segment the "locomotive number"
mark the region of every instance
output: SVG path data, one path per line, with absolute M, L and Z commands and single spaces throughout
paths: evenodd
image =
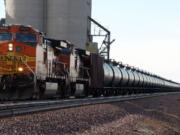
M 22 63 L 27 62 L 27 60 L 25 56 L 24 57 L 22 56 L 12 56 L 4 55 L 0 55 L 0 61 L 6 61 L 6 62 L 10 61 L 17 62 L 21 62 Z

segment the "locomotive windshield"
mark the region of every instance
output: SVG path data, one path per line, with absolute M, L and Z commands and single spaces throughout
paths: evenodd
M 16 36 L 16 41 L 20 42 L 31 43 L 36 43 L 37 42 L 36 35 L 34 34 L 27 34 L 21 33 L 17 33 Z
M 0 33 L 0 41 L 5 41 L 12 40 L 12 34 L 10 33 Z

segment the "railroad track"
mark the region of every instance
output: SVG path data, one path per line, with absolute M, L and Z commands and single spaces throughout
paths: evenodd
M 164 93 L 160 93 L 148 94 L 130 95 L 126 96 L 106 97 L 90 98 L 78 99 L 59 100 L 54 100 L 38 101 L 22 102 L 12 103 L 8 103 L 0 104 L 0 116 L 1 118 L 6 117 L 10 117 L 14 116 L 21 115 L 29 114 L 38 112 L 54 110 L 59 109 L 70 108 L 82 106 L 97 104 L 102 104 L 116 102 L 120 102 L 124 101 L 135 100 L 139 99 L 155 97 L 160 96 L 170 95 L 180 93 L 180 92 L 166 93 L 168 92 Z

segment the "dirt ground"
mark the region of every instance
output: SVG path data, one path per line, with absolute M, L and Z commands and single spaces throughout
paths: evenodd
M 134 101 L 119 103 L 111 104 L 117 106 L 123 110 L 126 114 L 125 116 L 119 119 L 117 119 L 111 122 L 101 125 L 97 127 L 93 127 L 89 130 L 84 131 L 86 132 L 81 133 L 81 135 L 105 135 L 103 134 L 112 135 L 180 135 L 180 94 L 175 94 L 177 95 L 173 95 L 144 99 Z
M 180 135 L 180 93 L 175 95 L 171 95 L 151 98 L 142 99 L 133 101 L 122 102 L 109 104 L 95 105 L 73 108 L 34 114 L 9 118 L 0 119 L 0 135 L 63 135 L 120 135 Z

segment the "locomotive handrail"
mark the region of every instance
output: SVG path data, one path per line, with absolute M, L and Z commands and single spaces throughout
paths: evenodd
M 34 72 L 32 68 L 31 70 L 31 67 L 25 62 L 23 62 L 29 70 L 30 70 L 34 77 L 33 80 L 34 78 L 34 89 L 35 93 L 37 90 L 36 87 L 37 89 L 37 80 L 36 76 L 37 77 L 35 72 Z

